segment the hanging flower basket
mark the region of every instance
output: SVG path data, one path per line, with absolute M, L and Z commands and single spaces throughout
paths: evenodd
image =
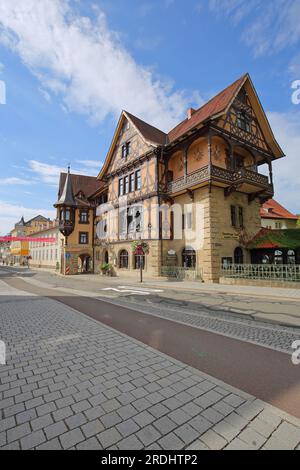
M 139 241 L 135 241 L 131 243 L 131 247 L 134 254 L 141 254 L 139 255 L 148 254 L 149 252 L 149 246 L 147 242 Z

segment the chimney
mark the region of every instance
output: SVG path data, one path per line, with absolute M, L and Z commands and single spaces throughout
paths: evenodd
M 194 108 L 189 108 L 187 112 L 187 116 L 188 120 L 190 120 L 192 116 L 196 111 Z

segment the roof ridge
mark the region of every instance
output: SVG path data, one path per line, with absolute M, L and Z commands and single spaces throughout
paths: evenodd
M 242 83 L 244 79 L 249 78 L 249 73 L 246 73 L 223 89 L 211 98 L 194 112 L 191 119 L 186 118 L 178 124 L 168 132 L 168 138 L 173 133 L 181 126 L 191 121 L 195 121 L 196 116 L 207 107 L 215 101 L 217 102 L 218 99 L 230 89 L 236 87 L 238 83 Z M 214 115 L 215 113 L 213 109 L 210 115 L 205 119 L 207 119 Z M 226 109 L 227 105 L 223 105 L 225 106 L 217 112 L 220 112 L 225 109 Z M 184 130 L 183 134 L 186 132 Z M 201 120 L 199 123 L 202 122 Z M 173 140 L 175 139 L 170 139 Z

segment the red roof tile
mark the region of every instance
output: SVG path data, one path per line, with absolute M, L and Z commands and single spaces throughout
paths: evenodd
M 261 206 L 260 213 L 261 217 L 265 219 L 283 219 L 298 220 L 298 217 L 290 212 L 281 205 L 276 201 L 274 199 L 270 199 L 265 203 Z
M 88 176 L 82 175 L 70 174 L 72 186 L 73 194 L 75 196 L 81 191 L 83 192 L 86 198 L 88 198 L 99 190 L 104 186 L 104 182 L 100 181 L 95 177 Z M 63 190 L 67 174 L 62 172 L 60 175 L 59 190 L 59 194 L 61 194 Z
M 128 116 L 144 137 L 147 140 L 156 144 L 163 145 L 167 144 L 167 134 L 153 126 L 133 115 L 127 111 L 125 111 Z
M 232 84 L 213 98 L 203 106 L 193 113 L 191 118 L 183 121 L 172 130 L 168 133 L 169 142 L 174 141 L 187 132 L 200 124 L 210 118 L 226 110 L 232 99 L 239 88 L 247 76 L 245 75 L 239 79 Z

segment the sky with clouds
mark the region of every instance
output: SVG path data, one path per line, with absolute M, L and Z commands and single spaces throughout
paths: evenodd
M 300 106 L 292 103 L 292 82 L 300 79 L 300 0 L 136 0 L 25 0 L 0 0 L 0 84 L 6 86 L 6 105 L 0 104 L 0 233 L 5 234 L 23 214 L 26 220 L 39 213 L 54 218 L 53 204 L 55 200 L 59 173 L 70 164 L 73 172 L 92 175 L 97 174 L 105 157 L 120 111 L 125 109 L 166 131 L 170 129 L 182 119 L 189 106 L 197 107 L 246 72 L 250 73 L 277 138 L 288 157 L 274 164 L 276 198 L 294 212 L 300 213 L 300 176 L 298 160 L 300 156 Z

